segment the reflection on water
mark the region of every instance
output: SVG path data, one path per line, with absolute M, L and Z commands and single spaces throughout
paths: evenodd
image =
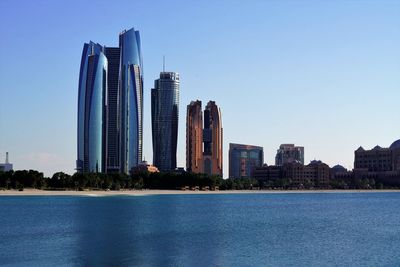
M 265 265 L 279 266 L 296 265 L 400 265 L 400 229 L 398 208 L 400 201 L 400 193 L 339 194 L 286 194 L 202 195 L 182 195 L 129 197 L 0 197 L 1 212 L 0 221 L 0 265 L 28 265 L 53 266 L 66 265 L 89 266 L 154 266 Z
M 177 196 L 171 197 L 160 196 L 148 198 L 114 197 L 105 201 L 100 205 L 97 199 L 80 198 L 80 202 L 74 220 L 76 229 L 80 229 L 77 241 L 75 255 L 76 263 L 87 265 L 128 265 L 133 264 L 158 266 L 187 264 L 192 265 L 197 265 L 201 262 L 207 265 L 218 264 L 218 252 L 219 246 L 223 245 L 223 232 L 217 235 L 209 229 L 217 230 L 222 222 L 223 216 L 215 204 L 211 206 L 206 205 L 202 206 L 189 205 L 190 198 Z M 208 214 L 212 214 L 212 219 Z

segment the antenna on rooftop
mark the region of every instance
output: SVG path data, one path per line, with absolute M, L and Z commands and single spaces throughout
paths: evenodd
M 163 55 L 163 72 L 165 72 L 165 55 Z

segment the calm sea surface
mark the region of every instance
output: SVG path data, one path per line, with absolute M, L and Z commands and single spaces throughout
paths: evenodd
M 226 195 L 173 195 L 130 197 L 114 197 L 6 196 L 0 197 L 0 265 L 23 266 L 197 266 L 400 266 L 400 193 L 338 193 L 316 194 L 248 194 Z

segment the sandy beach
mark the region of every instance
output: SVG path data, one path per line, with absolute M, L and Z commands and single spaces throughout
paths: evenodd
M 195 194 L 199 195 L 220 194 L 276 194 L 299 193 L 374 193 L 400 193 L 400 190 L 237 190 L 215 191 L 194 191 L 186 190 L 188 191 L 176 190 L 131 190 L 109 191 L 92 190 L 82 191 L 73 191 L 71 190 L 61 191 L 43 190 L 35 189 L 25 189 L 24 191 L 12 190 L 0 190 L 0 196 L 137 196 L 160 195 L 190 195 Z

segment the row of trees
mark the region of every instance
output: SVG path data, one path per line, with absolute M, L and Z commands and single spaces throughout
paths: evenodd
M 315 184 L 315 182 L 311 180 L 306 180 L 303 184 L 299 184 L 295 183 L 290 179 L 282 178 L 284 179 L 271 180 L 259 182 L 261 189 L 282 189 L 286 190 L 295 189 L 358 189 L 400 189 L 400 183 L 391 183 L 379 180 L 368 178 L 358 178 L 346 179 L 342 178 L 330 179 L 328 184 L 321 185 Z
M 207 186 L 211 189 L 217 187 L 222 190 L 245 189 L 252 189 L 258 186 L 257 180 L 249 178 L 224 180 L 219 176 L 211 176 L 206 174 L 163 172 L 158 173 L 138 172 L 128 175 L 124 174 L 78 173 L 71 175 L 61 172 L 57 172 L 50 178 L 44 177 L 43 173 L 33 170 L 23 170 L 19 171 L 0 172 L 0 188 L 9 189 L 16 189 L 31 188 L 57 190 L 76 190 L 93 189 L 98 190 L 143 189 L 179 189 L 183 187 L 187 187 L 191 188 L 196 187 L 202 188 Z
M 313 189 L 317 188 L 336 189 L 376 189 L 393 188 L 400 189 L 399 183 L 391 183 L 379 180 L 371 179 L 330 179 L 329 184 L 322 187 L 315 184 L 311 180 L 300 185 L 296 184 L 290 179 L 281 179 L 265 181 L 258 181 L 252 178 L 226 179 L 225 180 L 218 176 L 210 176 L 205 174 L 164 172 L 156 173 L 150 173 L 146 171 L 133 173 L 132 175 L 120 174 L 87 173 L 83 174 L 77 173 L 71 175 L 61 172 L 57 172 L 50 178 L 44 177 L 43 173 L 33 170 L 21 170 L 19 171 L 0 172 L 0 188 L 7 189 L 16 189 L 31 188 L 55 190 L 81 190 L 88 189 L 101 190 L 140 189 L 179 189 L 183 187 L 200 187 L 198 188 L 208 187 L 212 189 L 217 187 L 221 190 L 234 190 L 255 189 L 259 188 L 264 189 Z

